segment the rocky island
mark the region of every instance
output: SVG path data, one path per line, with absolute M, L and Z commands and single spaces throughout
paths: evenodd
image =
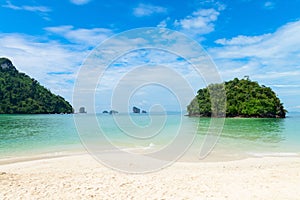
M 39 82 L 25 74 L 19 72 L 9 59 L 5 58 L 0 58 L 0 114 L 43 114 L 66 113 L 73 113 L 73 109 L 69 102 L 67 102 L 63 97 L 54 94 L 49 90 L 39 84 Z
M 226 117 L 239 117 L 272 118 L 285 118 L 287 112 L 284 107 L 280 100 L 272 89 L 263 85 L 262 86 L 246 77 L 245 79 L 240 79 L 236 78 L 223 84 L 212 84 L 205 88 L 199 90 L 196 96 L 187 107 L 188 116 L 197 116 L 210 117 L 212 114 L 212 109 L 210 95 L 210 91 L 214 90 L 214 88 L 221 87 L 225 87 L 226 99 L 219 99 L 222 101 L 226 101 Z
M 140 113 L 140 109 L 134 106 L 133 109 L 133 113 Z
M 144 110 L 141 110 L 141 109 L 135 106 L 131 109 L 133 109 L 133 113 L 137 113 L 140 114 L 140 113 L 144 114 L 148 113 Z

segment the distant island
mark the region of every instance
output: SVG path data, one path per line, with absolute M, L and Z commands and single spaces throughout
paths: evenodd
M 137 113 L 139 114 L 142 113 L 144 114 L 148 113 L 144 110 L 141 110 L 141 109 L 135 106 L 132 108 L 133 112 L 133 113 Z
M 39 84 L 39 82 L 25 74 L 19 72 L 9 59 L 5 58 L 0 58 L 0 114 L 44 114 L 67 113 L 73 113 L 73 109 L 69 102 L 67 102 L 63 97 L 54 94 L 49 90 Z
M 79 113 L 83 114 L 87 113 L 87 110 L 86 112 L 85 107 L 80 107 L 79 109 Z
M 115 110 L 110 110 L 109 113 L 109 114 L 113 115 L 111 114 L 118 114 L 119 112 Z
M 272 89 L 263 85 L 261 87 L 257 82 L 251 81 L 246 75 L 246 78 L 240 80 L 237 78 L 231 81 L 225 82 L 226 104 L 226 117 L 241 117 L 270 118 L 285 118 L 287 112 L 284 107 L 280 100 Z M 188 116 L 199 116 L 210 117 L 212 114 L 212 109 L 209 91 L 222 86 L 222 84 L 212 84 L 207 87 L 199 90 L 196 96 L 187 107 Z M 218 99 L 222 101 L 225 99 Z
M 114 114 L 118 114 L 119 112 L 115 110 L 111 110 L 109 111 L 105 110 L 101 113 L 104 114 L 108 114 L 113 115 Z

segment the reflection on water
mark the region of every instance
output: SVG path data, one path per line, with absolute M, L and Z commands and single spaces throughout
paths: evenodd
M 270 143 L 276 143 L 281 141 L 285 139 L 283 133 L 284 126 L 284 122 L 283 119 L 230 119 L 226 119 L 226 120 L 223 133 L 223 137 L 240 138 L 246 139 L 249 140 L 257 141 L 257 140 Z
M 241 139 L 253 141 L 258 141 L 270 143 L 277 143 L 281 141 L 285 140 L 284 131 L 284 119 L 273 119 L 267 118 L 269 119 L 247 118 L 226 118 L 221 136 L 221 137 L 228 138 L 237 139 Z M 208 118 L 199 118 L 199 129 L 198 134 L 205 135 L 211 120 Z

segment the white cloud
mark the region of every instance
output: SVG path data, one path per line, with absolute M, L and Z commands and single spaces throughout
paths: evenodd
M 266 1 L 264 4 L 264 8 L 267 9 L 271 9 L 275 8 L 275 3 L 271 1 Z
M 300 76 L 300 71 L 292 70 L 294 71 L 286 71 L 282 72 L 274 71 L 266 72 L 263 74 L 259 74 L 254 76 L 257 78 L 263 79 L 266 78 L 271 79 L 275 79 L 279 80 L 278 79 L 287 77 L 292 78 L 294 77 L 297 78 Z
M 157 26 L 159 28 L 166 28 L 168 25 L 169 20 L 170 22 L 170 17 L 167 17 L 167 18 L 161 21 Z
M 166 13 L 167 13 L 167 8 L 159 6 L 157 6 L 149 4 L 142 4 L 142 3 L 140 4 L 136 7 L 133 9 L 133 15 L 135 15 L 137 17 L 149 16 L 153 14 Z
M 44 29 L 52 34 L 56 34 L 61 36 L 65 38 L 71 42 L 89 46 L 96 46 L 101 42 L 106 39 L 113 34 L 112 30 L 103 28 L 83 29 L 85 28 L 76 29 L 72 26 L 59 26 L 57 27 L 48 27 Z
M 204 7 L 209 8 L 207 7 L 214 8 L 215 8 L 220 11 L 220 10 L 224 10 L 226 7 L 226 5 L 218 0 L 196 0 L 192 3 L 194 3 L 195 7 L 200 8 L 200 7 Z
M 180 29 L 180 31 L 181 31 L 190 35 L 194 36 L 207 34 L 213 31 L 214 31 L 214 23 L 217 19 L 220 13 L 216 9 L 210 8 L 212 9 L 200 9 L 192 13 L 192 15 L 186 17 L 186 18 L 179 20 L 174 21 L 174 25 Z
M 292 85 L 287 85 L 289 84 L 285 85 L 281 85 L 275 84 L 273 85 L 269 85 L 269 86 L 281 88 L 300 88 L 300 84 Z
M 223 45 L 248 45 L 257 43 L 261 42 L 265 39 L 266 39 L 271 35 L 269 34 L 263 34 L 265 35 L 257 36 L 253 36 L 249 37 L 249 36 L 240 35 L 231 39 L 224 39 L 226 38 L 216 40 L 215 43 Z
M 88 3 L 92 0 L 70 0 L 70 2 L 76 5 L 83 5 Z
M 256 58 L 263 59 L 264 64 L 280 60 L 286 62 L 290 62 L 292 60 L 286 60 L 282 59 L 289 57 L 294 61 L 290 63 L 296 63 L 295 58 L 299 59 L 300 53 L 300 42 L 299 38 L 300 30 L 300 21 L 289 23 L 279 28 L 276 32 L 262 35 L 260 36 L 238 36 L 231 39 L 222 39 L 218 40 L 219 44 L 223 43 L 224 47 L 212 49 L 212 53 L 217 53 L 217 58 L 246 58 L 244 57 L 252 58 L 250 57 Z
M 3 7 L 15 10 L 23 10 L 33 12 L 37 12 L 46 13 L 51 11 L 51 9 L 47 7 L 43 6 L 34 6 L 24 5 L 18 6 L 13 4 L 9 1 L 6 1 L 6 4 L 1 6 Z

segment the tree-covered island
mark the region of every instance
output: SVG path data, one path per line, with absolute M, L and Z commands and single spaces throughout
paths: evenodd
M 73 113 L 73 109 L 71 105 L 62 97 L 54 94 L 44 87 L 39 84 L 39 82 L 25 74 L 18 71 L 9 59 L 5 58 L 0 58 L 0 114 L 43 114 L 66 113 Z
M 261 86 L 256 82 L 249 80 L 249 78 L 242 79 L 234 78 L 236 79 L 223 83 L 225 84 L 212 84 L 205 88 L 199 90 L 196 96 L 187 107 L 188 115 L 191 116 L 199 116 L 210 117 L 212 114 L 212 109 L 216 109 L 219 105 L 212 106 L 210 95 L 217 88 L 223 87 L 225 89 L 224 96 L 220 95 L 221 100 L 218 99 L 214 102 L 220 101 L 224 101 L 225 108 L 223 113 L 226 113 L 226 117 L 246 117 L 269 118 L 285 118 L 287 112 L 284 108 L 280 100 L 272 89 L 263 85 Z

